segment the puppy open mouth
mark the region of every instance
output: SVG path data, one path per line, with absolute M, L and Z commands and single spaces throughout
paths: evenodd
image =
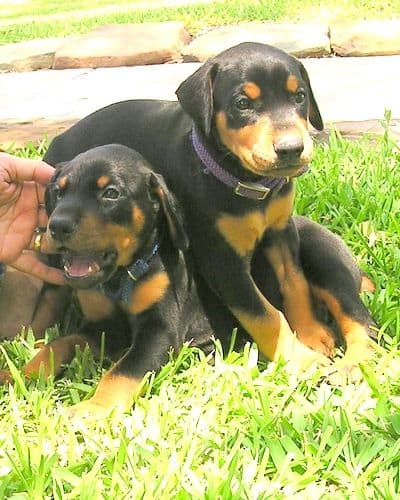
M 101 271 L 100 265 L 97 261 L 92 258 L 83 256 L 77 256 L 68 254 L 64 256 L 64 270 L 65 274 L 68 278 L 75 279 L 79 279 L 94 275 Z
M 63 267 L 65 276 L 70 285 L 77 288 L 87 288 L 106 281 L 116 269 L 117 251 L 110 250 L 99 253 L 78 254 L 68 250 L 63 252 Z

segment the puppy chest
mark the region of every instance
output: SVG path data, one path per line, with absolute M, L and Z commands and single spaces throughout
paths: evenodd
M 258 242 L 262 237 L 266 230 L 271 229 L 279 231 L 285 228 L 293 210 L 293 189 L 288 194 L 272 199 L 267 206 L 262 209 L 250 211 L 243 215 L 222 214 L 218 218 L 216 222 L 217 229 L 226 242 L 241 256 L 245 256 L 251 253 Z
M 88 290 L 77 290 L 77 296 L 81 309 L 82 313 L 87 320 L 93 322 L 98 322 L 111 317 L 115 309 L 115 307 L 112 300 L 102 293 L 95 290 L 90 289 Z

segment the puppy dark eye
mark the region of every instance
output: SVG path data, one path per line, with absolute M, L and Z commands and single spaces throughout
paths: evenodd
M 118 190 L 116 188 L 112 187 L 108 187 L 103 191 L 102 196 L 103 199 L 114 200 L 118 198 L 119 198 L 120 194 Z
M 236 102 L 236 107 L 241 110 L 251 109 L 252 107 L 252 103 L 249 98 L 241 97 Z
M 60 199 L 62 196 L 62 190 L 57 186 L 55 186 L 53 192 L 56 199 Z
M 298 91 L 295 95 L 294 97 L 297 104 L 301 104 L 305 101 L 306 97 L 306 96 L 305 92 L 301 91 Z

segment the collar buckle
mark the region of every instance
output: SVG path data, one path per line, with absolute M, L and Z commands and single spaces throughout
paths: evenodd
M 262 185 L 254 183 L 246 183 L 239 181 L 234 189 L 235 194 L 239 196 L 250 198 L 256 200 L 264 200 L 269 193 L 270 193 L 271 189 Z

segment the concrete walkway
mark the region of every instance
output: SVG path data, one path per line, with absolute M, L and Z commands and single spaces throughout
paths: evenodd
M 46 134 L 50 137 L 89 113 L 105 105 L 122 100 L 138 98 L 175 99 L 175 90 L 181 81 L 194 71 L 199 65 L 195 63 L 131 67 L 73 70 L 51 70 L 26 73 L 0 73 L 0 146 L 4 147 L 13 142 L 17 144 L 31 140 L 36 140 Z M 303 61 L 309 73 L 324 121 L 329 127 L 335 125 L 345 133 L 354 134 L 364 131 L 378 132 L 382 130 L 380 124 L 386 108 L 391 110 L 393 122 L 391 129 L 396 140 L 400 141 L 400 104 L 399 91 L 400 71 L 400 56 L 380 57 L 307 59 Z

